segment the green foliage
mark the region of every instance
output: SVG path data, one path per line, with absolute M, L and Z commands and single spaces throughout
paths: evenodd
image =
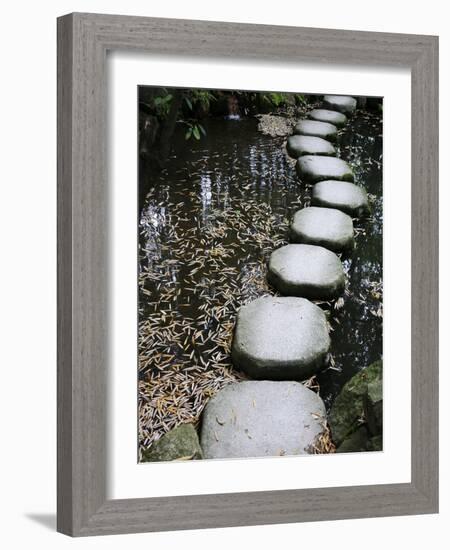
M 188 140 L 193 136 L 196 140 L 200 140 L 202 133 L 205 137 L 206 135 L 206 131 L 203 126 L 199 123 L 193 123 L 184 121 L 184 122 L 188 127 L 188 129 L 185 134 L 185 139 Z
M 285 104 L 286 102 L 286 94 L 282 93 L 275 92 L 271 92 L 268 94 L 266 94 L 266 97 L 270 103 L 271 103 L 276 107 L 278 107 Z
M 189 90 L 183 97 L 186 104 L 191 111 L 194 111 L 195 103 L 200 103 L 204 109 L 208 109 L 211 101 L 216 100 L 215 96 L 209 90 Z M 206 137 L 206 131 L 201 124 L 193 119 L 181 121 L 183 123 L 187 126 L 187 130 L 185 134 L 185 139 L 189 141 L 192 137 L 199 141 L 202 135 Z
M 196 103 L 200 104 L 202 108 L 208 110 L 211 102 L 217 100 L 213 93 L 207 90 L 191 90 L 184 95 L 184 99 L 189 109 L 193 111 Z
M 304 105 L 307 103 L 307 99 L 306 99 L 305 95 L 299 94 L 295 94 L 294 96 L 296 103 L 300 105 Z
M 167 117 L 170 109 L 170 105 L 173 97 L 172 94 L 167 93 L 161 96 L 156 96 L 153 100 L 153 106 L 155 110 L 157 115 L 163 118 Z
M 212 101 L 216 101 L 216 98 L 213 93 L 207 90 L 192 90 L 191 93 L 192 100 L 195 102 L 199 102 L 203 108 L 208 109 Z

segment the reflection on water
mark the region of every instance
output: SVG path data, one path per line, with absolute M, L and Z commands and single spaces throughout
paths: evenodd
M 271 251 L 287 242 L 289 220 L 294 212 L 309 202 L 309 190 L 297 180 L 292 162 L 287 159 L 282 148 L 283 139 L 268 137 L 257 132 L 255 120 L 229 121 L 212 119 L 206 124 L 207 136 L 200 141 L 186 141 L 180 132 L 165 170 L 157 175 L 141 174 L 141 179 L 150 182 L 150 191 L 143 202 L 140 221 L 139 310 L 140 444 L 145 447 L 177 423 L 197 420 L 205 403 L 218 389 L 242 376 L 231 365 L 229 352 L 236 311 L 243 304 L 265 294 L 275 294 L 266 284 L 266 264 Z M 382 243 L 381 128 L 379 118 L 361 111 L 347 127 L 340 139 L 340 155 L 351 163 L 355 170 L 356 182 L 364 185 L 373 198 L 373 218 L 357 225 L 356 250 L 344 263 L 349 280 L 345 300 L 322 306 L 331 309 L 332 355 L 329 368 L 319 375 L 320 392 L 328 407 L 339 389 L 351 375 L 381 356 L 381 307 Z

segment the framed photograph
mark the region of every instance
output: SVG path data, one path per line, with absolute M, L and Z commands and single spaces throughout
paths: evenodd
M 76 536 L 432 513 L 438 512 L 438 37 L 89 14 L 71 14 L 58 19 L 58 531 Z

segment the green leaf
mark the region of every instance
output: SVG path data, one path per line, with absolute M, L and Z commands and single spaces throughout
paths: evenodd
M 193 111 L 193 106 L 190 100 L 186 95 L 184 98 L 187 104 L 191 111 L 192 109 Z
M 204 127 L 202 126 L 204 125 L 199 124 L 197 125 L 203 135 L 206 136 L 206 131 Z
M 191 128 L 186 132 L 185 136 L 185 140 L 187 140 L 191 138 L 193 129 Z
M 200 132 L 198 126 L 194 126 L 193 129 L 193 133 L 194 137 L 198 140 L 200 140 Z

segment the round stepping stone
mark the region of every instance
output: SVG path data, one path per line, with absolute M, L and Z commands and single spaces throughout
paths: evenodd
M 308 207 L 296 212 L 291 225 L 291 240 L 298 243 L 312 244 L 322 246 L 334 252 L 341 252 L 353 249 L 354 243 L 354 238 L 353 223 L 351 217 L 337 209 L 313 207 Z
M 310 299 L 327 300 L 335 298 L 343 292 L 345 285 L 345 277 L 341 261 L 336 254 L 323 247 L 305 244 L 289 244 L 274 251 L 270 257 L 268 271 L 268 279 L 271 285 L 285 295 L 305 297 Z
M 342 113 L 335 111 L 323 109 L 313 109 L 308 115 L 310 119 L 318 121 L 330 123 L 339 128 L 345 125 L 347 121 L 347 117 Z
M 337 139 L 337 128 L 333 125 L 325 122 L 321 122 L 312 120 L 302 120 L 296 124 L 294 128 L 294 134 L 318 137 L 334 141 Z
M 301 179 L 311 183 L 316 183 L 323 180 L 336 180 L 353 182 L 354 176 L 350 166 L 343 160 L 338 158 L 325 156 L 313 155 L 304 155 L 297 160 L 296 167 L 297 174 Z
M 310 454 L 315 441 L 325 430 L 326 413 L 323 401 L 316 393 L 297 382 L 245 381 L 231 384 L 222 389 L 208 402 L 202 415 L 201 444 L 204 456 L 208 459 L 221 458 L 242 458 Z
M 357 100 L 354 98 L 349 96 L 329 95 L 325 95 L 323 101 L 325 108 L 339 111 L 345 114 L 352 114 L 356 110 L 357 104 Z
M 234 365 L 256 379 L 289 380 L 302 380 L 311 376 L 322 367 L 330 345 L 330 340 L 326 318 L 322 309 L 304 298 L 292 297 L 261 297 L 240 308 L 238 313 L 231 355 Z
M 336 154 L 336 151 L 333 145 L 329 142 L 319 137 L 299 135 L 293 135 L 288 138 L 286 147 L 288 152 L 291 157 L 296 158 L 306 154 L 332 156 Z
M 343 211 L 353 217 L 362 217 L 370 214 L 370 209 L 368 201 L 367 193 L 365 189 L 352 183 L 332 180 L 325 180 L 314 185 L 312 192 L 311 204 L 314 206 L 333 208 Z

